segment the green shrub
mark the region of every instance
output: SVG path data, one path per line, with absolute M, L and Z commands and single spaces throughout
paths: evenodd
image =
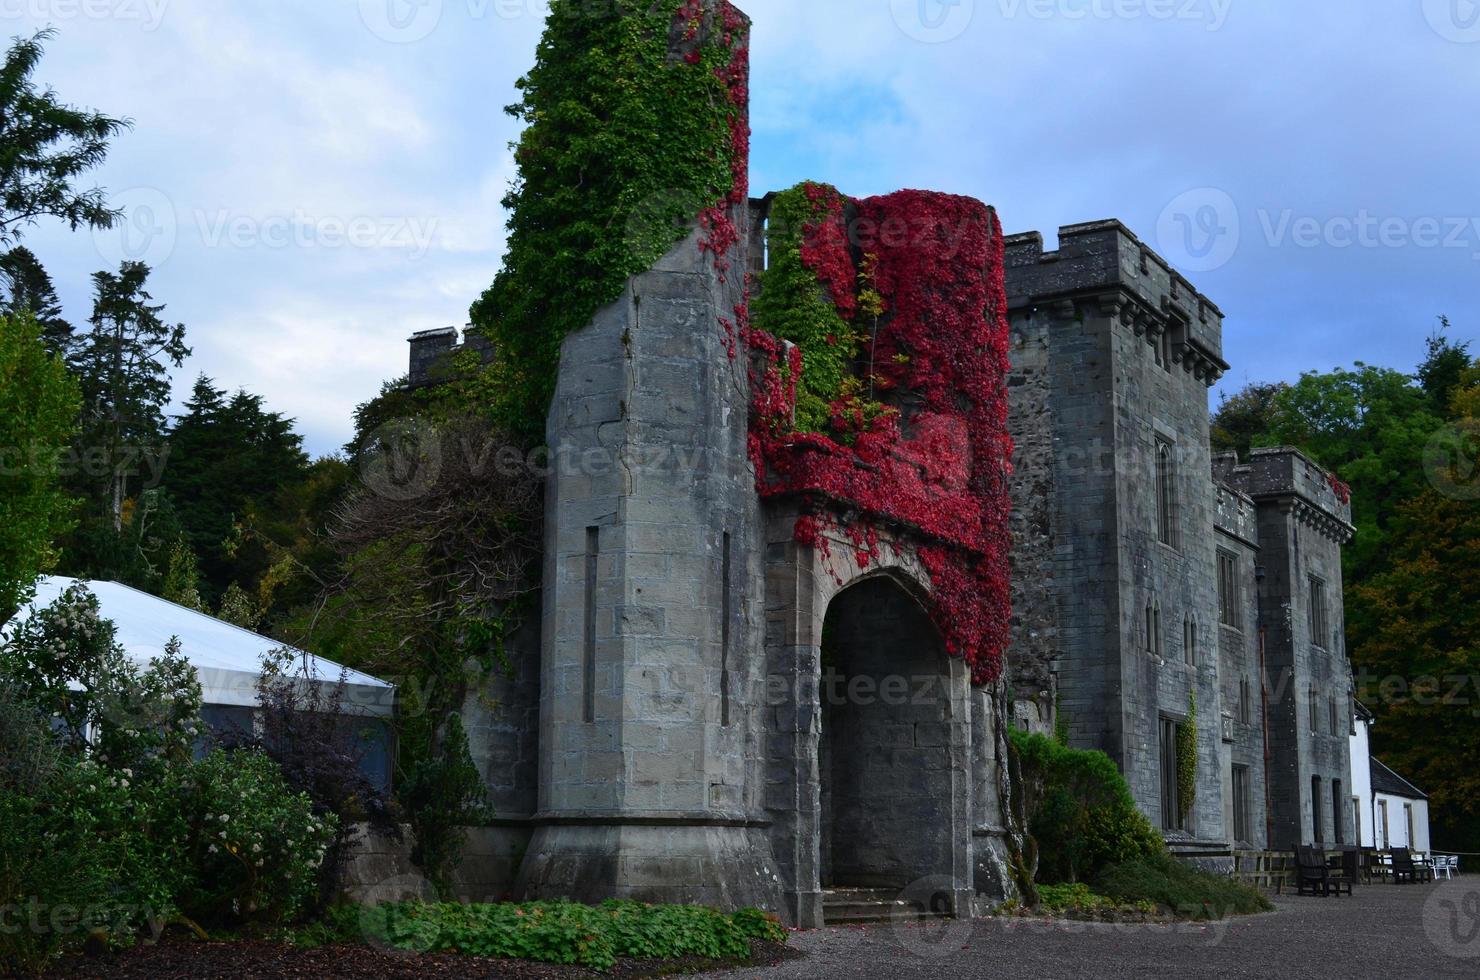
M 1096 877 L 1095 886 L 1099 893 L 1124 901 L 1152 901 L 1182 918 L 1201 919 L 1219 919 L 1236 914 L 1252 914 L 1272 910 L 1272 904 L 1259 890 L 1243 883 L 1189 866 L 1167 854 L 1125 862 L 1107 867 Z
M 752 937 L 785 942 L 786 934 L 773 917 L 753 908 L 729 915 L 705 907 L 648 905 L 630 901 L 610 901 L 596 907 L 565 902 L 487 905 L 394 903 L 366 909 L 344 908 L 332 913 L 340 936 L 356 936 L 375 945 L 420 952 L 443 952 L 490 958 L 521 959 L 610 970 L 619 958 L 664 959 L 699 957 L 716 960 L 740 960 L 749 957 Z
M 1077 912 L 1095 915 L 1106 914 L 1132 914 L 1151 915 L 1157 912 L 1157 903 L 1144 899 L 1117 899 L 1095 893 L 1084 883 L 1045 885 L 1039 887 L 1040 908 L 1054 913 Z
M 180 904 L 191 914 L 211 921 L 237 924 L 291 921 L 317 892 L 317 872 L 338 826 L 332 815 L 317 816 L 307 795 L 290 790 L 276 762 L 256 752 L 215 752 L 195 765 L 190 773 L 184 821 L 190 824 L 189 856 L 195 875 Z
M 1103 753 L 1071 749 L 1046 736 L 1013 731 L 1012 740 L 1021 762 L 1024 812 L 1039 855 L 1037 880 L 1049 884 L 1092 880 L 1106 865 L 1165 855 L 1165 844 L 1136 806 L 1124 778 L 1112 760 Z

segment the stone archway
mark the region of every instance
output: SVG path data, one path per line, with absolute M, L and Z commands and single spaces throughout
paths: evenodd
M 951 880 L 956 843 L 951 834 L 958 792 L 966 791 L 961 774 L 970 773 L 970 708 L 965 688 L 953 682 L 953 668 L 938 634 L 921 603 L 891 574 L 865 577 L 831 599 L 824 621 L 819 696 L 822 717 L 817 756 L 821 806 L 820 873 L 822 888 L 884 889 L 899 893 L 924 880 Z
M 764 735 L 768 829 L 790 923 L 807 929 L 823 926 L 824 882 L 906 890 L 936 910 L 971 915 L 979 872 L 977 855 L 990 856 L 1002 836 L 998 723 L 991 689 L 973 687 L 964 662 L 946 656 L 925 610 L 929 581 L 912 546 L 881 532 L 878 551 L 865 563 L 842 534 L 822 549 L 795 541 L 796 512 L 779 508 L 767 515 L 766 632 L 767 706 Z M 848 702 L 849 669 L 857 690 L 877 693 L 836 706 L 838 681 L 828 675 L 823 647 L 830 618 L 841 644 L 834 672 L 843 674 L 841 698 Z M 917 678 L 902 704 L 885 704 L 883 685 L 889 677 Z M 844 834 L 868 842 L 869 855 L 835 845 Z M 921 697 L 922 682 L 933 688 Z

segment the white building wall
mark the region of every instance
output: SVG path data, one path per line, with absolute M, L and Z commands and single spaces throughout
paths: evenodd
M 1355 720 L 1354 732 L 1350 739 L 1350 774 L 1348 784 L 1351 788 L 1359 845 L 1365 847 L 1376 847 L 1376 817 L 1371 782 L 1370 745 L 1370 723 L 1360 717 Z
M 1416 852 L 1431 853 L 1431 840 L 1429 822 L 1429 806 L 1426 800 L 1414 799 L 1378 792 L 1374 798 L 1374 811 L 1378 822 L 1375 846 L 1382 849 L 1407 848 Z M 1386 803 L 1388 822 L 1388 836 L 1383 838 L 1380 824 L 1382 809 Z M 1411 810 L 1412 831 L 1410 835 L 1409 807 Z

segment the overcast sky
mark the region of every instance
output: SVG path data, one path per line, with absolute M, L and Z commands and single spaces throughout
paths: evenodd
M 1360 360 L 1411 369 L 1439 313 L 1450 315 L 1459 338 L 1480 336 L 1480 4 L 1457 0 L 748 0 L 753 38 L 753 186 L 757 192 L 821 178 L 859 196 L 913 186 L 974 195 L 998 207 L 1008 231 L 1043 230 L 1052 246 L 1059 225 L 1117 216 L 1182 270 L 1225 311 L 1226 389 Z M 227 388 L 246 387 L 298 422 L 313 453 L 332 452 L 352 434 L 351 409 L 404 369 L 412 331 L 460 323 L 499 265 L 514 123 L 501 112 L 531 61 L 544 16 L 540 0 L 3 0 L 0 15 L 11 35 L 58 27 L 38 76 L 69 101 L 135 120 L 95 179 L 132 213 L 126 228 L 96 235 L 43 224 L 25 238 L 56 279 L 72 321 L 89 315 L 89 275 L 128 256 L 154 265 L 153 293 L 188 330 L 195 353 L 177 379 L 177 396 L 202 371 Z

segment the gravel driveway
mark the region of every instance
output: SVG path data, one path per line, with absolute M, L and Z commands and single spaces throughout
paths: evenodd
M 1433 885 L 1375 885 L 1358 888 L 1351 898 L 1278 898 L 1278 912 L 1211 925 L 1113 926 L 998 919 L 920 927 L 839 928 L 795 935 L 792 943 L 809 955 L 774 968 L 711 975 L 760 980 L 877 977 L 905 980 L 972 980 L 1003 977 L 1019 980 L 1102 977 L 1141 980 L 1168 977 L 1215 976 L 1222 978 L 1314 977 L 1353 978 L 1480 978 L 1480 878 L 1471 877 Z

